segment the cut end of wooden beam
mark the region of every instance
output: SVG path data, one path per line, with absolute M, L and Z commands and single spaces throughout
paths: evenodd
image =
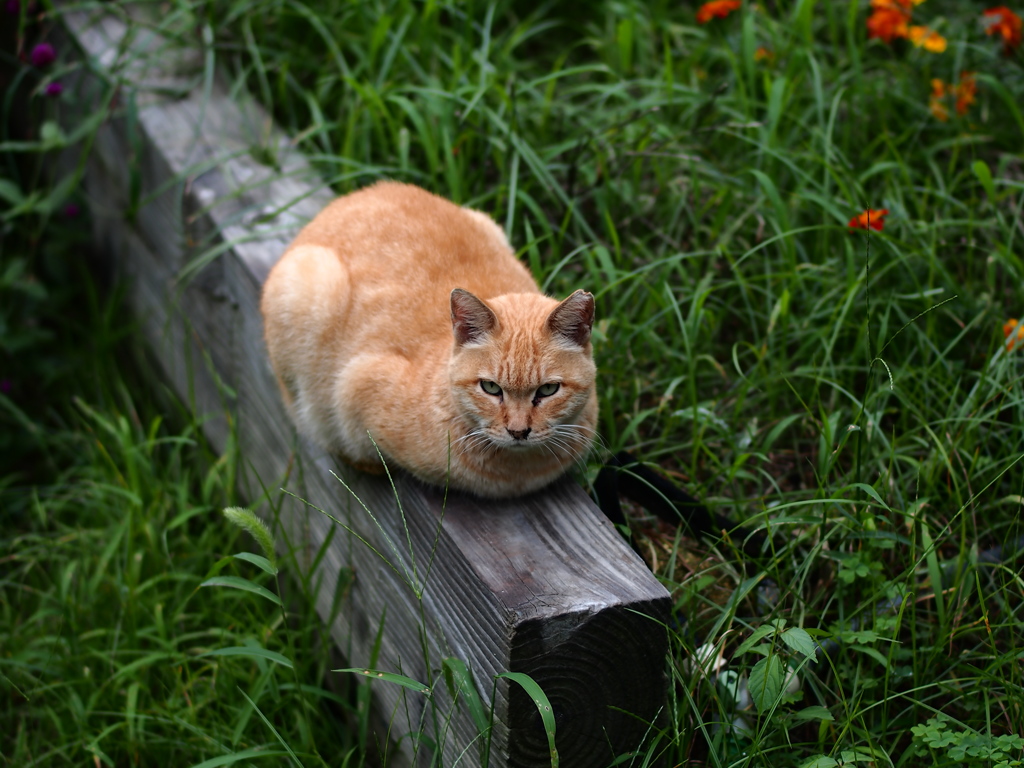
M 472 566 L 476 582 L 459 575 L 451 585 L 444 563 L 434 575 L 437 596 L 450 596 L 462 589 L 463 603 L 455 613 L 472 612 L 474 603 L 494 601 L 505 618 L 503 633 L 492 640 L 506 657 L 508 670 L 528 674 L 548 696 L 556 721 L 556 745 L 575 768 L 600 768 L 620 755 L 640 749 L 665 701 L 667 637 L 671 598 L 582 489 L 566 478 L 536 494 L 511 500 L 482 500 L 456 494 L 444 498 L 440 491 L 405 480 L 398 487 L 417 489 L 406 508 L 439 520 L 444 544 L 438 551 Z M 542 766 L 550 749 L 536 706 L 522 689 L 512 683 L 507 690 L 508 766 Z M 470 665 L 487 656 L 487 646 L 471 648 Z
M 654 721 L 665 703 L 667 638 L 666 621 L 670 610 L 668 597 L 647 602 L 616 606 L 586 614 L 567 615 L 546 621 L 532 620 L 520 627 L 512 639 L 513 669 L 529 674 L 543 689 L 551 705 L 556 723 L 556 746 L 561 755 L 571 756 L 571 765 L 577 768 L 602 768 L 624 754 L 642 750 L 657 725 Z M 547 765 L 548 743 L 537 709 L 523 690 L 513 686 L 510 695 L 510 730 L 518 735 L 509 745 L 509 765 L 520 767 Z

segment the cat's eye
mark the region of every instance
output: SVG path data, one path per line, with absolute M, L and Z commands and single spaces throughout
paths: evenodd
M 502 390 L 500 386 L 493 381 L 481 380 L 480 385 L 483 391 L 488 394 L 494 396 L 498 396 L 502 394 Z
M 552 382 L 541 385 L 537 390 L 536 395 L 539 397 L 547 397 L 552 395 L 558 391 L 560 387 L 560 383 L 556 382 Z

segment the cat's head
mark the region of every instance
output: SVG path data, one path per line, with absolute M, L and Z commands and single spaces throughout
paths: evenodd
M 597 410 L 594 366 L 590 341 L 594 315 L 593 295 L 580 289 L 561 302 L 535 293 L 507 294 L 484 301 L 465 290 L 455 289 L 450 296 L 454 346 L 448 374 L 457 414 L 466 429 L 462 449 L 499 449 L 520 452 L 540 451 L 559 459 L 562 465 L 577 460 L 585 454 L 595 433 Z

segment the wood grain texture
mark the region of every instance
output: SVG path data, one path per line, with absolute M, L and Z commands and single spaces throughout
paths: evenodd
M 218 449 L 237 438 L 245 464 L 240 482 L 251 503 L 274 520 L 280 543 L 304 570 L 316 565 L 317 607 L 351 666 L 369 665 L 377 633 L 384 626 L 376 668 L 404 673 L 431 686 L 430 697 L 373 681 L 377 709 L 393 722 L 391 734 L 407 764 L 426 764 L 427 752 L 408 734 L 422 730 L 432 737 L 445 765 L 481 765 L 482 740 L 466 707 L 452 702 L 441 672 L 444 658 L 459 658 L 472 670 L 477 691 L 496 713 L 488 763 L 493 767 L 549 765 L 547 744 L 536 708 L 517 686 L 495 676 L 505 671 L 527 672 L 542 686 L 554 707 L 562 766 L 598 768 L 638 746 L 665 700 L 668 595 L 578 486 L 566 479 L 530 497 L 507 501 L 481 500 L 424 487 L 395 468 L 395 487 L 385 478 L 358 475 L 294 436 L 266 358 L 257 301 L 265 277 L 296 231 L 333 196 L 258 106 L 231 98 L 219 81 L 204 91 L 199 51 L 177 48 L 156 37 L 129 36 L 124 22 L 108 13 L 79 11 L 66 14 L 65 27 L 93 68 L 76 91 L 83 106 L 106 97 L 103 84 L 115 77 L 132 106 L 106 123 L 94 144 L 86 180 L 97 242 L 129 287 L 129 304 L 163 368 L 158 375 L 204 417 L 207 436 Z M 251 158 L 255 144 L 276 157 L 275 168 Z

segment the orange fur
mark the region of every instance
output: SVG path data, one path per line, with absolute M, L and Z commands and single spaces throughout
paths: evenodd
M 411 185 L 385 181 L 334 201 L 304 228 L 269 275 L 261 300 L 268 350 L 290 412 L 300 432 L 363 469 L 381 468 L 377 450 L 424 481 L 493 497 L 521 495 L 546 485 L 583 457 L 590 446 L 596 423 L 595 371 L 589 338 L 593 319 L 593 296 L 580 290 L 560 303 L 541 294 L 530 273 L 515 257 L 501 229 L 487 215 L 461 207 Z

